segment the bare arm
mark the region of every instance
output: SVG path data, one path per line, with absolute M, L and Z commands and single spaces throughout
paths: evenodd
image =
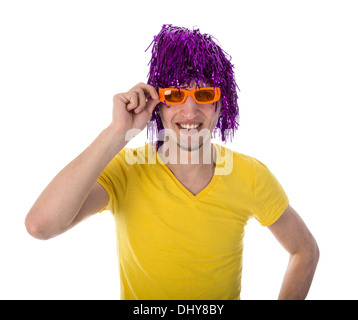
M 289 205 L 283 214 L 275 223 L 268 227 L 270 230 L 281 244 L 290 254 L 289 263 L 284 277 L 279 296 L 279 300 L 302 300 L 306 298 L 314 276 L 319 257 L 319 250 L 316 241 L 303 221 L 294 209 Z
M 57 235 L 69 229 L 90 193 L 92 193 L 92 205 L 87 206 L 87 211 L 82 211 L 81 215 L 82 219 L 101 210 L 109 200 L 105 190 L 101 190 L 95 183 L 100 174 L 115 155 L 125 145 L 124 140 L 112 133 L 110 129 L 105 129 L 88 148 L 70 163 L 61 171 L 57 175 L 50 183 L 41 194 L 27 215 L 25 222 L 28 232 L 33 236 L 40 239 L 48 239 Z
M 43 191 L 27 215 L 25 221 L 26 228 L 31 235 L 40 239 L 49 239 L 64 232 L 85 218 L 103 209 L 109 200 L 108 194 L 100 184 L 96 182 L 101 173 L 118 152 L 126 145 L 125 134 L 131 129 L 143 129 L 149 120 L 155 107 L 159 102 L 155 88 L 143 83 L 139 83 L 128 92 L 120 94 L 114 96 L 113 116 L 111 124 L 94 140 L 92 144 L 62 170 L 57 175 Z M 153 98 L 147 101 L 148 96 Z

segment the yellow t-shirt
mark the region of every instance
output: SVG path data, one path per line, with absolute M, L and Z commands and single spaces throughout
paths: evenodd
M 121 299 L 159 300 L 182 299 L 193 300 L 240 299 L 244 228 L 249 218 L 254 217 L 265 227 L 276 221 L 288 206 L 288 197 L 277 180 L 264 164 L 252 157 L 244 155 L 213 143 L 216 151 L 216 164 L 215 173 L 209 184 L 199 193 L 195 195 L 185 188 L 163 162 L 153 146 L 149 143 L 142 147 L 134 149 L 126 148 L 119 152 L 102 173 L 98 181 L 108 192 L 110 200 L 106 208 L 112 212 L 116 223 L 117 243 L 121 285 Z

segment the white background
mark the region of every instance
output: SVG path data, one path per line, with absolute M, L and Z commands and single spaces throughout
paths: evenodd
M 211 34 L 218 39 L 223 49 L 231 55 L 239 87 L 240 125 L 233 143 L 227 145 L 236 151 L 256 157 L 267 165 L 280 181 L 289 196 L 292 205 L 300 214 L 314 235 L 320 247 L 321 257 L 308 299 L 357 299 L 357 205 L 357 156 L 358 62 L 357 32 L 358 28 L 356 1 L 339 0 L 263 1 L 192 1 L 188 2 L 148 1 L 38 1 L 0 1 L 0 137 L 1 141 L 0 288 L 0 299 L 120 299 L 120 286 L 113 219 L 108 211 L 87 220 L 69 232 L 49 241 L 35 240 L 27 234 L 24 225 L 25 216 L 39 194 L 59 170 L 85 149 L 111 121 L 112 95 L 128 90 L 139 82 L 146 82 L 151 51 L 144 52 L 164 23 L 190 28 L 199 27 L 201 32 Z M 261 227 L 256 220 L 249 221 L 246 231 L 241 299 L 276 299 L 289 257 L 266 228 Z M 145 131 L 130 143 L 140 145 L 146 142 Z

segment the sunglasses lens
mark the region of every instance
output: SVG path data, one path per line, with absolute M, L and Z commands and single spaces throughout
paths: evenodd
M 164 93 L 164 97 L 167 102 L 172 103 L 176 103 L 180 102 L 184 99 L 185 95 L 183 91 L 180 91 L 176 89 L 172 89 L 170 90 L 166 90 Z
M 213 101 L 215 97 L 215 91 L 214 93 L 213 89 L 199 89 L 195 94 L 195 98 L 200 102 L 209 102 Z
M 211 103 L 220 100 L 220 89 L 218 88 L 215 89 L 211 87 L 206 88 L 202 88 L 191 91 L 194 95 L 197 103 L 204 104 Z M 186 96 L 186 92 L 190 93 L 191 92 L 184 90 L 179 90 L 175 88 L 166 88 L 168 89 L 163 89 L 162 93 L 162 102 L 166 101 L 166 102 L 174 104 L 180 104 L 184 102 Z

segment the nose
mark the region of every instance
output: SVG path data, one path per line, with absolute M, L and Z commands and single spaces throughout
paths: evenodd
M 180 115 L 188 119 L 190 119 L 194 118 L 198 115 L 199 111 L 198 105 L 197 104 L 194 99 L 190 96 L 188 96 L 185 102 L 180 107 Z

